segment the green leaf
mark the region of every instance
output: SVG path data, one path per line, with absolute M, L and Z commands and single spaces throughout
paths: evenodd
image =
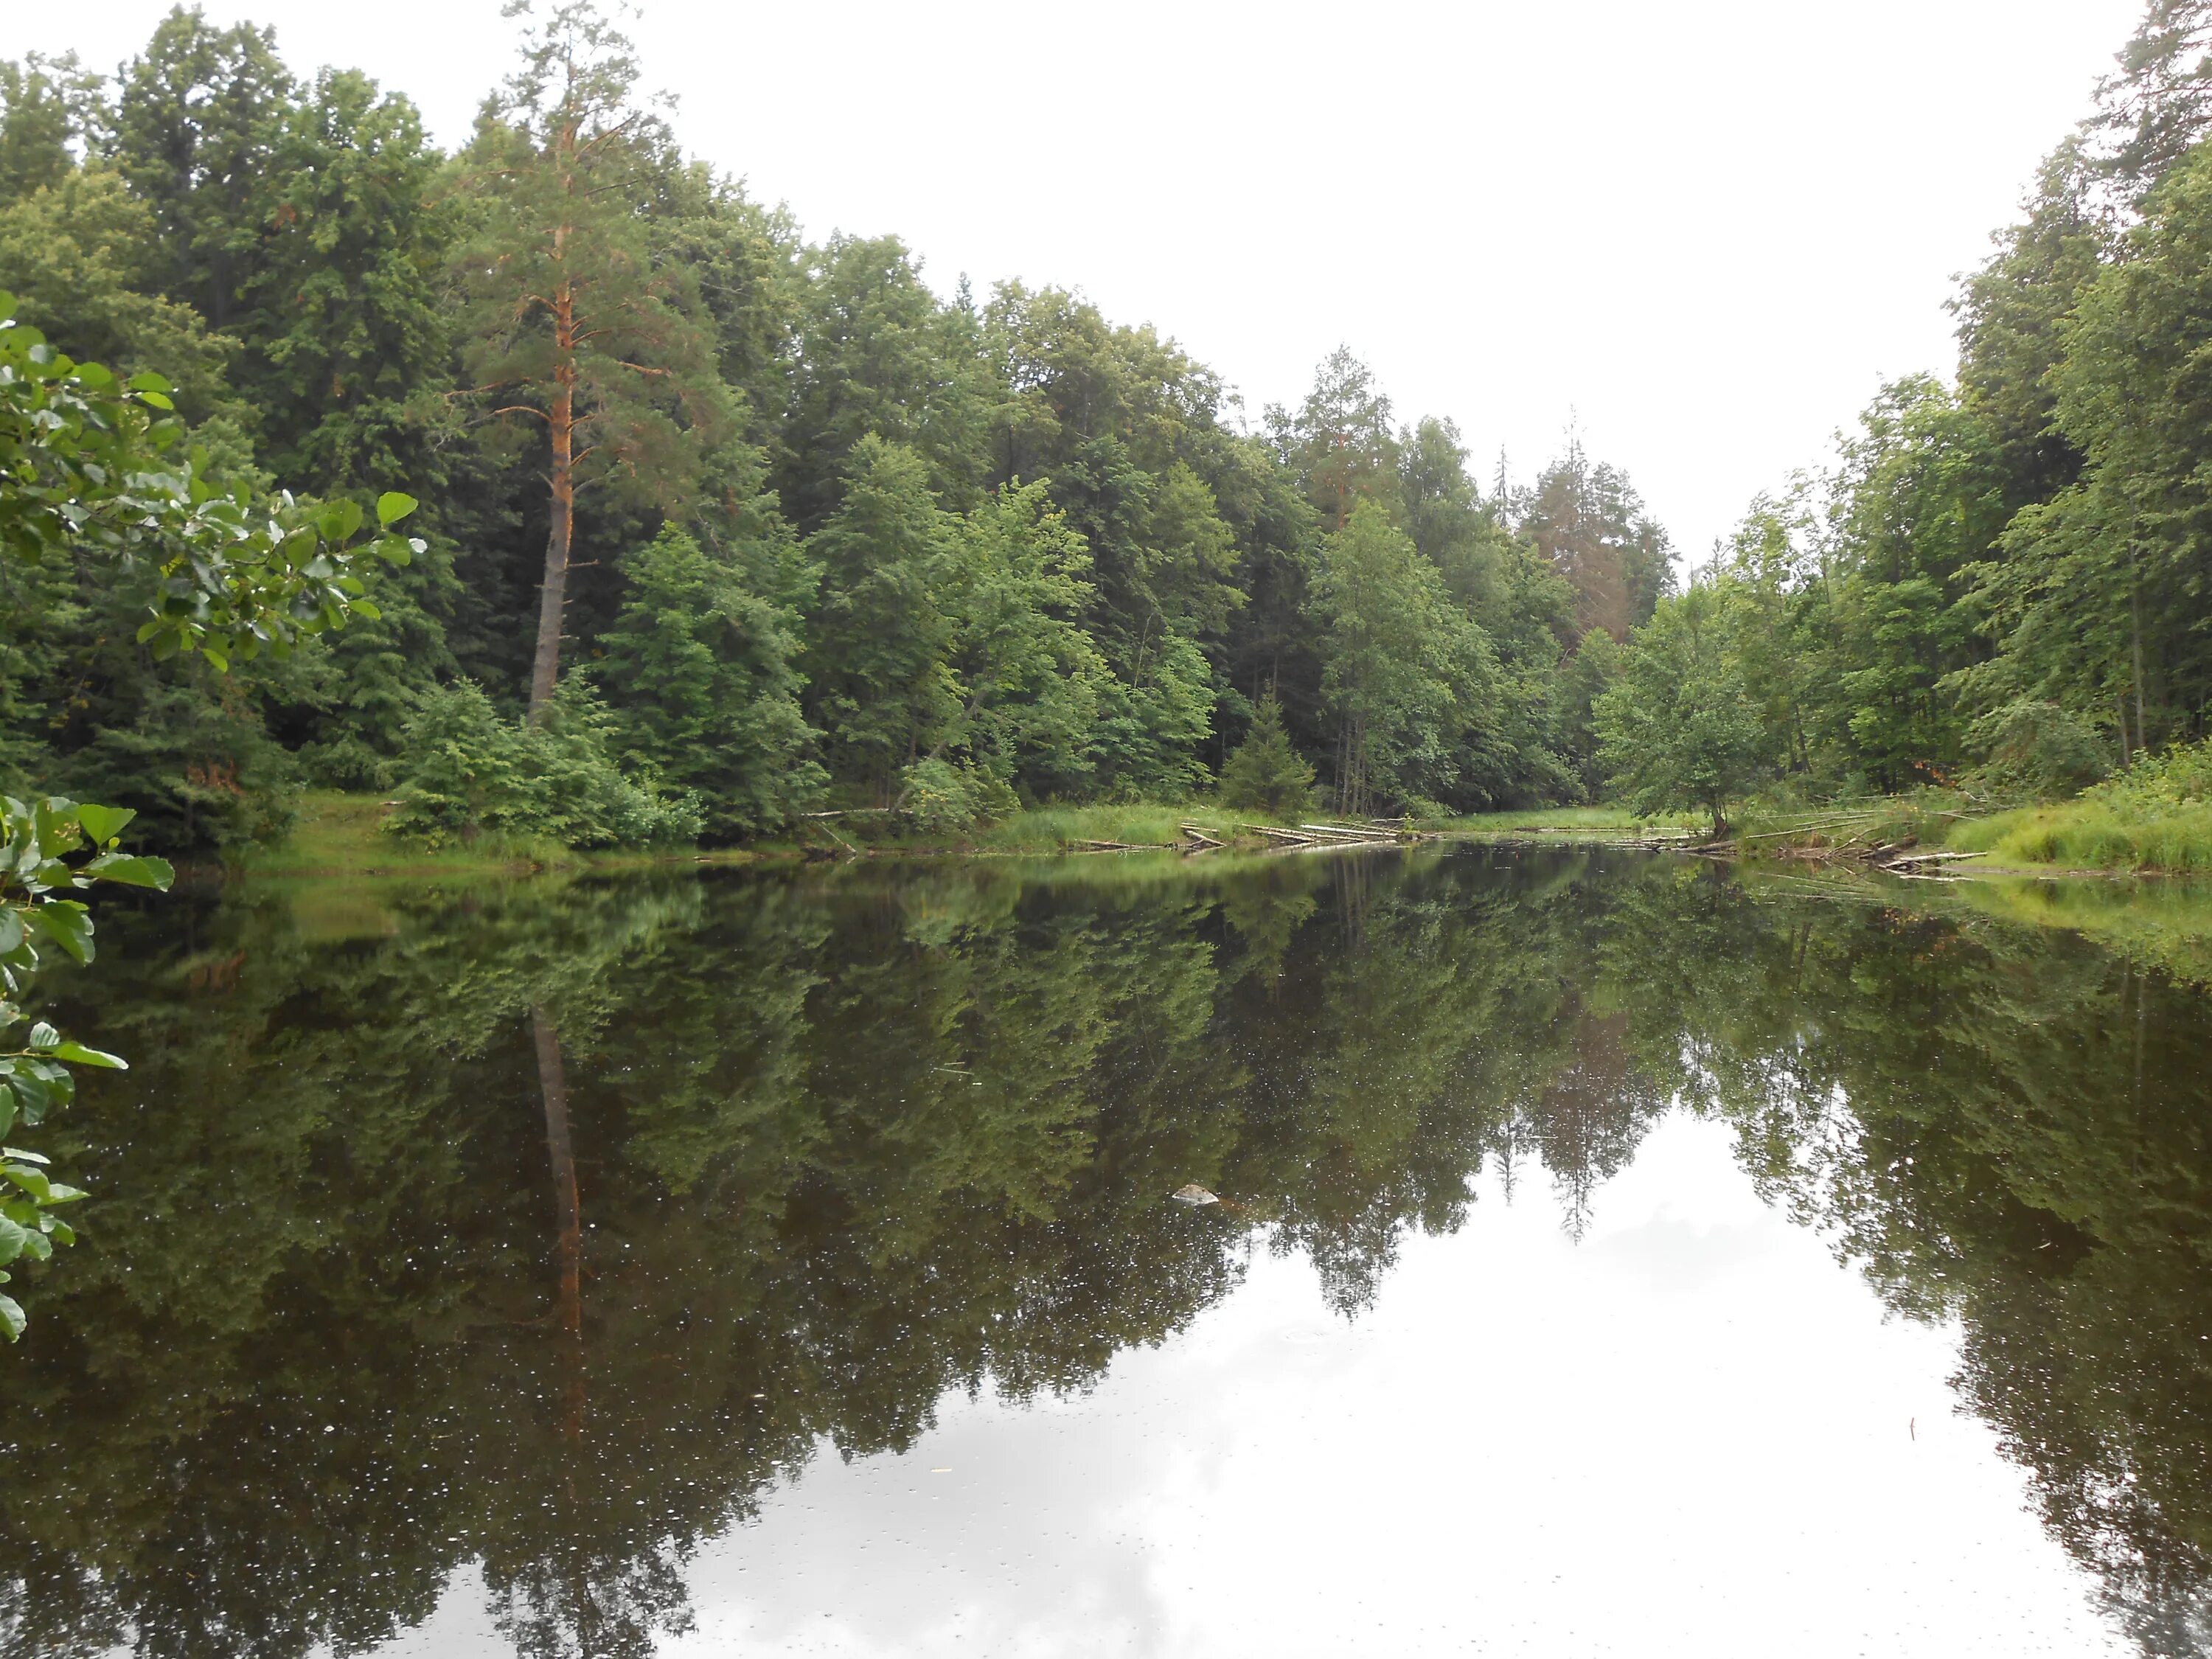
M 4 1265 L 15 1260 L 24 1250 L 29 1239 L 36 1236 L 4 1215 L 0 1215 L 0 1265 Z
M 358 529 L 364 517 L 361 505 L 357 501 L 348 500 L 329 505 L 318 517 L 317 526 L 325 540 L 334 543 L 343 543 Z
M 10 1297 L 0 1292 L 0 1330 L 11 1343 L 20 1338 L 27 1326 L 27 1318 L 21 1306 Z
M 76 808 L 78 823 L 94 846 L 104 846 L 115 839 L 137 816 L 134 809 L 92 805 L 81 805 Z
M 165 410 L 173 410 L 174 404 L 172 399 L 164 393 L 141 391 L 137 394 L 140 401 L 152 407 Z
M 62 1039 L 58 1030 L 50 1024 L 40 1020 L 33 1024 L 29 1035 L 28 1047 L 35 1052 L 50 1052 L 58 1048 Z
M 44 1155 L 9 1146 L 0 1146 L 0 1157 L 35 1164 L 45 1165 L 51 1164 L 51 1159 Z
M 399 491 L 387 491 L 380 495 L 375 504 L 379 527 L 386 528 L 404 519 L 416 510 L 419 505 L 417 499 Z
M 155 857 L 106 854 L 82 866 L 81 874 L 102 880 L 167 891 L 174 878 L 173 868 L 167 860 Z
M 0 1164 L 0 1177 L 12 1183 L 29 1194 L 34 1201 L 43 1204 L 48 1201 L 52 1189 L 50 1179 L 42 1170 L 27 1166 L 11 1164 Z
M 21 913 L 26 923 L 39 931 L 80 964 L 89 963 L 94 956 L 93 926 L 87 907 L 76 901 L 55 901 Z
M 21 919 L 15 907 L 0 908 L 0 957 L 4 957 L 18 949 L 23 942 L 24 932 Z
M 131 376 L 126 384 L 131 390 L 142 392 L 169 392 L 174 390 L 173 384 L 157 372 L 143 371 Z
M 53 1051 L 54 1057 L 62 1061 L 105 1069 L 128 1070 L 127 1062 L 118 1056 L 106 1052 L 91 1048 L 72 1040 L 64 1039 Z

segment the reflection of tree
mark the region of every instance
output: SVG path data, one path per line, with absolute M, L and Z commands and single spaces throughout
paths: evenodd
M 118 956 L 146 964 L 101 1021 L 148 1064 L 83 1103 L 74 1157 L 108 1198 L 17 1367 L 4 1469 L 65 1468 L 67 1492 L 0 1497 L 0 1647 L 40 1656 L 132 1644 L 148 1654 L 349 1652 L 422 1620 L 459 1565 L 480 1560 L 502 1631 L 526 1654 L 639 1653 L 688 1620 L 681 1564 L 828 1439 L 848 1455 L 909 1446 L 947 1389 L 1083 1389 L 1124 1346 L 1163 1340 L 1237 1282 L 1248 1237 L 1230 1217 L 1164 1203 L 1187 1180 L 1231 1198 L 1274 1249 L 1306 1253 L 1347 1315 L 1368 1305 L 1407 1230 L 1458 1226 L 1486 1160 L 1540 1157 L 1577 1218 L 1674 1093 L 1732 1121 L 1754 1177 L 1861 1261 L 1896 1307 L 1962 1320 L 1962 1392 L 2033 1473 L 2049 1524 L 2101 1573 L 2149 1652 L 2196 1652 L 2212 1553 L 2212 1382 L 2200 1374 L 2212 1145 L 2195 1105 L 2203 1001 L 2063 939 L 1774 895 L 1700 867 L 1476 854 L 1339 869 L 1310 858 L 1161 878 L 1136 865 L 1040 878 L 1008 865 L 540 885 L 431 900 L 313 940 L 279 908 L 210 910 Z M 154 1172 L 188 1169 L 193 1192 L 166 1191 Z
M 1650 1082 L 1628 1041 L 1628 1019 L 1625 1014 L 1594 1015 L 1577 1009 L 1572 1017 L 1571 1058 L 1542 1090 L 1534 1104 L 1528 1140 L 1540 1154 L 1559 1189 L 1570 1236 L 1581 1239 L 1589 1222 L 1595 1188 L 1627 1166 L 1647 1131 L 1666 1110 L 1669 1098 Z
M 2212 1373 L 2203 1358 L 2212 1328 L 2212 1125 L 2202 1110 L 2207 1000 L 2063 935 L 1909 915 L 1870 905 L 1796 904 L 1767 898 L 1741 950 L 1679 973 L 1671 1019 L 1689 1063 L 1686 1087 L 1736 1126 L 1746 1163 L 1771 1193 L 1828 1231 L 1899 1310 L 1961 1322 L 1960 1394 L 2031 1474 L 2046 1525 L 2103 1580 L 2113 1611 L 2148 1654 L 2212 1652 Z M 1754 894 L 1732 886 L 1684 886 L 1663 896 L 1678 939 L 1706 934 L 1754 905 Z

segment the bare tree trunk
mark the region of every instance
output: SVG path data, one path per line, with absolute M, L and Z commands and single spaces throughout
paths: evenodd
M 557 359 L 549 422 L 551 434 L 550 516 L 528 712 L 532 724 L 541 724 L 558 681 L 566 585 L 573 535 L 574 491 L 574 460 L 575 371 L 573 355 L 575 324 L 573 291 L 565 283 L 556 294 L 553 311 Z

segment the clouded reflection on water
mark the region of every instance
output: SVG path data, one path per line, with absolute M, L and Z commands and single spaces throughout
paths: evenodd
M 2212 1021 L 2186 961 L 2130 961 L 2064 932 L 1770 884 L 1665 860 L 1466 854 L 1214 866 L 1096 861 L 520 884 L 447 896 L 320 895 L 123 918 L 100 1001 L 71 1018 L 142 1061 L 87 1096 L 55 1150 L 98 1198 L 86 1248 L 38 1277 L 0 1463 L 0 1645 L 12 1655 L 903 1653 L 2179 1654 L 2202 1652 L 2212 1504 L 2210 1121 L 2201 1109 Z M 1189 1210 L 1167 1195 L 1191 1181 L 1227 1201 Z

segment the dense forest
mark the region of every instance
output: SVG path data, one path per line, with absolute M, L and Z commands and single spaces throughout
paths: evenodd
M 402 825 L 433 841 L 508 829 L 574 842 L 747 837 L 821 807 L 885 807 L 955 826 L 1026 802 L 1277 796 L 1316 775 L 1334 811 L 1434 812 L 1595 799 L 1725 808 L 1754 789 L 1802 799 L 1966 780 L 2021 794 L 2064 794 L 2201 728 L 2212 686 L 2202 343 L 2212 327 L 2212 160 L 2204 149 L 2212 0 L 2157 0 L 2081 130 L 2053 151 L 2017 223 L 1958 293 L 1959 372 L 1884 386 L 1831 466 L 1764 497 L 1678 592 L 1670 543 L 1625 475 L 1570 441 L 1531 486 L 1478 478 L 1449 419 L 1404 420 L 1350 350 L 1330 356 L 1303 402 L 1249 420 L 1231 387 L 1152 326 L 1113 324 L 1074 289 L 936 287 L 895 235 L 818 240 L 677 143 L 625 40 L 586 3 L 523 13 L 517 63 L 456 152 L 438 149 L 408 98 L 348 70 L 295 73 L 268 29 L 216 27 L 180 7 L 112 77 L 36 56 L 0 65 L 0 278 L 15 319 L 80 359 L 167 376 L 204 477 L 320 501 L 410 491 L 423 555 L 380 574 L 349 628 L 245 663 L 156 656 L 136 638 L 160 574 L 92 559 L 9 569 L 0 597 L 0 765 L 9 787 L 128 805 L 169 845 L 216 844 L 277 830 L 300 785 L 399 793 Z
M 899 240 L 836 234 L 820 243 L 673 143 L 621 40 L 586 8 L 565 7 L 523 37 L 520 64 L 457 155 L 437 150 L 408 100 L 346 71 L 295 76 L 267 30 L 217 27 L 180 9 L 113 79 L 33 58 L 0 70 L 0 277 L 19 319 L 82 358 L 167 374 L 210 472 L 327 499 L 401 484 L 420 498 L 427 556 L 378 580 L 375 617 L 277 664 L 158 663 L 131 640 L 145 599 L 103 566 L 12 580 L 0 646 L 16 778 L 136 807 L 177 843 L 249 835 L 275 822 L 288 784 L 412 791 L 426 828 L 667 826 L 695 810 L 711 839 L 771 830 L 801 803 L 932 804 L 953 816 L 1022 799 L 1179 797 L 1209 786 L 1267 701 L 1352 808 L 1422 799 L 1466 806 L 1575 795 L 1591 766 L 1588 721 L 1561 667 L 1577 638 L 1643 621 L 1666 581 L 1668 546 L 1625 477 L 1573 447 L 1529 489 L 1485 496 L 1448 422 L 1401 423 L 1363 366 L 1338 353 L 1307 398 L 1251 429 L 1219 379 L 1151 328 L 1113 325 L 1075 292 L 1011 284 L 940 297 Z M 532 795 L 547 774 L 566 778 L 565 800 Z

